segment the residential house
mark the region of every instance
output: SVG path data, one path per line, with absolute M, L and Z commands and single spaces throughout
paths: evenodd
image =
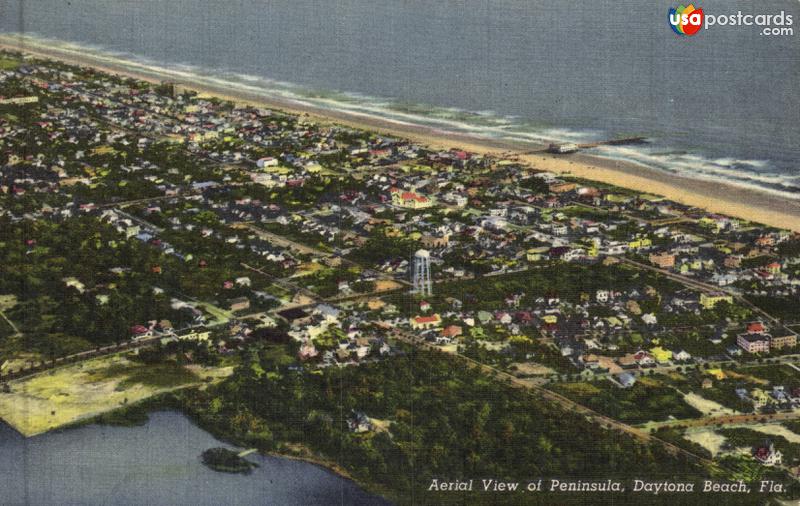
M 429 329 L 440 326 L 442 322 L 440 315 L 438 313 L 428 316 L 417 316 L 410 318 L 410 324 L 413 330 L 422 330 Z
M 650 354 L 654 357 L 657 362 L 661 364 L 668 363 L 673 357 L 673 353 L 669 350 L 667 350 L 661 347 L 655 347 L 650 350 Z
M 229 309 L 234 312 L 237 311 L 249 309 L 250 305 L 250 300 L 246 297 L 238 297 L 228 300 Z
M 441 335 L 448 338 L 452 339 L 461 335 L 462 335 L 463 331 L 462 327 L 457 325 L 449 325 L 442 330 Z
M 194 329 L 188 332 L 177 336 L 179 340 L 183 340 L 208 341 L 211 335 L 210 331 L 203 329 Z
M 636 379 L 634 375 L 625 371 L 624 373 L 618 374 L 616 378 L 619 384 L 624 388 L 628 388 L 632 387 L 636 383 Z
M 664 269 L 668 269 L 674 267 L 676 258 L 675 254 L 667 253 L 663 253 L 657 254 L 652 252 L 649 256 L 649 261 L 660 268 Z
M 700 296 L 700 303 L 704 309 L 713 309 L 716 305 L 720 303 L 725 302 L 729 304 L 733 304 L 733 299 L 732 295 L 721 292 L 713 292 L 709 293 L 702 293 Z
M 685 362 L 691 360 L 692 356 L 687 352 L 684 350 L 680 350 L 680 351 L 674 354 L 673 357 L 674 361 Z
M 754 448 L 753 453 L 754 459 L 763 465 L 771 467 L 774 466 L 780 466 L 782 463 L 782 453 L 774 447 L 774 443 L 770 442 L 764 445 Z
M 362 412 L 353 410 L 351 417 L 347 420 L 348 427 L 351 432 L 358 433 L 362 433 L 367 432 L 372 430 L 372 424 L 367 416 Z
M 315 346 L 311 340 L 306 340 L 301 346 L 298 353 L 300 360 L 308 360 L 316 357 L 319 353 Z

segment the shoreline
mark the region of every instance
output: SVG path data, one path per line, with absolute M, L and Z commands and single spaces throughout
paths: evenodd
M 131 428 L 144 426 L 149 422 L 151 414 L 161 411 L 174 411 L 189 419 L 195 426 L 209 434 L 220 442 L 241 448 L 248 448 L 247 444 L 205 422 L 200 414 L 188 408 L 174 392 L 165 392 L 126 406 L 121 406 L 102 414 L 93 416 L 46 431 L 42 434 L 86 427 L 93 425 L 100 425 Z M 332 459 L 315 453 L 312 449 L 302 444 L 284 441 L 279 443 L 278 448 L 271 450 L 258 450 L 258 454 L 262 456 L 303 462 L 323 469 L 353 483 L 367 493 L 378 496 L 391 503 L 391 491 L 372 483 L 356 479 L 349 471 Z M 25 438 L 35 437 L 21 434 Z M 12 425 L 6 424 L 19 433 Z
M 256 93 L 234 92 L 221 86 L 202 85 L 177 81 L 170 76 L 153 71 L 141 72 L 114 66 L 88 55 L 77 56 L 58 49 L 33 47 L 8 35 L 0 35 L 0 48 L 78 66 L 89 67 L 108 73 L 154 83 L 169 80 L 186 89 L 195 91 L 204 96 L 212 96 L 239 104 L 278 110 L 301 116 L 322 124 L 334 123 L 390 136 L 403 138 L 427 147 L 438 149 L 460 148 L 474 153 L 502 158 L 514 158 L 536 170 L 551 172 L 661 196 L 678 203 L 774 227 L 800 232 L 800 201 L 794 201 L 768 193 L 727 183 L 677 175 L 626 161 L 620 161 L 591 154 L 554 155 L 546 153 L 529 153 L 542 145 L 522 143 L 488 138 L 350 112 L 324 109 L 284 98 L 263 96 Z

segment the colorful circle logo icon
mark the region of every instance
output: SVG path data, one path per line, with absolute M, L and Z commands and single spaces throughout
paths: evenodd
M 695 8 L 692 3 L 687 6 L 681 6 L 669 9 L 669 22 L 672 29 L 676 34 L 683 36 L 691 36 L 695 34 L 702 28 L 704 20 L 704 14 L 702 8 Z

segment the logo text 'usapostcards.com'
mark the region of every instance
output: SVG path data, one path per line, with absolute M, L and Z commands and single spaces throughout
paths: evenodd
M 777 14 L 747 14 L 740 11 L 734 14 L 706 14 L 703 9 L 690 4 L 687 6 L 681 5 L 675 8 L 670 8 L 668 14 L 669 23 L 673 31 L 682 37 L 695 35 L 702 29 L 708 29 L 712 27 L 759 27 L 761 35 L 793 35 L 793 16 L 782 11 Z

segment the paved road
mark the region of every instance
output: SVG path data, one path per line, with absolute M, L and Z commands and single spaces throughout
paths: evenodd
M 241 229 L 246 229 L 254 233 L 264 240 L 281 247 L 293 250 L 298 253 L 322 257 L 332 257 L 332 253 L 323 251 L 289 239 L 280 235 L 268 231 L 249 223 L 240 222 L 232 224 L 231 227 Z
M 744 425 L 770 423 L 777 423 L 779 422 L 800 419 L 800 411 L 792 411 L 773 414 L 752 414 L 724 415 L 687 420 L 672 420 L 661 422 L 652 422 L 639 426 L 648 429 L 652 428 L 673 427 L 679 426 L 689 428 L 716 426 Z
M 312 291 L 298 285 L 283 278 L 278 278 L 268 273 L 257 267 L 251 266 L 245 263 L 239 264 L 244 268 L 262 275 L 270 279 L 272 283 L 290 292 L 298 292 L 314 301 L 311 305 L 318 303 L 320 299 L 319 295 Z M 287 308 L 285 306 L 277 309 L 283 310 Z
M 412 285 L 407 280 L 395 277 L 389 274 L 366 267 L 352 260 L 342 257 L 330 252 L 323 251 L 287 238 L 278 234 L 266 231 L 251 223 L 245 222 L 231 223 L 231 227 L 240 229 L 244 228 L 253 232 L 261 238 L 265 240 L 281 247 L 293 250 L 300 253 L 326 258 L 336 258 L 340 260 L 342 264 L 357 267 L 363 272 L 368 273 L 373 273 L 378 279 L 386 281 L 392 281 L 407 286 Z
M 21 334 L 19 330 L 15 324 L 7 317 L 3 311 L 0 311 L 0 315 L 14 331 L 17 335 Z
M 25 369 L 20 369 L 13 371 L 7 372 L 2 375 L 2 381 L 17 380 L 33 376 L 60 367 L 77 363 L 95 358 L 128 352 L 135 349 L 151 346 L 166 336 L 160 336 L 130 341 L 123 342 L 118 345 L 111 345 L 56 358 L 48 361 L 42 361 L 44 365 Z

